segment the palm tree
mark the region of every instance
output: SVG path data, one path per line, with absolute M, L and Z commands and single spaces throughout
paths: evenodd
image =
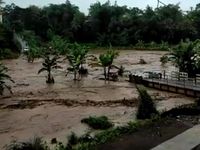
M 58 64 L 58 58 L 59 58 L 58 56 L 54 56 L 52 57 L 48 55 L 47 54 L 44 58 L 44 62 L 42 63 L 43 67 L 38 71 L 38 75 L 39 74 L 44 71 L 46 71 L 48 73 L 46 83 L 54 83 L 54 79 L 52 73 L 51 73 L 53 69 L 55 69 L 62 68 L 56 64 Z
M 12 93 L 11 88 L 11 87 L 6 84 L 6 81 L 10 81 L 14 83 L 14 82 L 8 74 L 7 76 L 7 71 L 8 71 L 7 67 L 3 66 L 5 65 L 0 64 L 0 95 L 4 95 L 3 94 L 5 88 L 9 90 L 10 92 L 11 93 Z

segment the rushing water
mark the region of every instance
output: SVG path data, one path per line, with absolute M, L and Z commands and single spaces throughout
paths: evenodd
M 37 60 L 33 63 L 28 63 L 24 57 L 20 57 L 19 59 L 13 60 L 5 60 L 4 62 L 9 69 L 9 73 L 15 81 L 15 84 L 12 84 L 13 96 L 6 92 L 4 97 L 1 97 L 0 102 L 0 147 L 12 140 L 19 139 L 23 140 L 38 135 L 43 137 L 48 140 L 57 136 L 61 140 L 66 140 L 66 135 L 74 131 L 78 134 L 82 134 L 88 130 L 86 126 L 80 123 L 80 120 L 91 115 L 106 115 L 117 125 L 122 125 L 135 118 L 137 99 L 138 94 L 134 84 L 127 82 L 127 78 L 120 78 L 118 82 L 111 82 L 100 80 L 98 79 L 103 76 L 103 69 L 96 67 L 88 67 L 89 71 L 89 75 L 78 82 L 73 81 L 73 73 L 65 77 L 67 65 L 69 64 L 65 61 L 60 65 L 64 68 L 53 73 L 55 77 L 55 85 L 47 85 L 45 82 L 45 74 L 38 75 L 37 73 L 41 66 L 42 59 Z M 134 73 L 140 73 L 146 71 L 158 71 L 167 70 L 167 72 L 173 71 L 175 69 L 172 65 L 168 64 L 164 67 L 160 65 L 160 57 L 166 53 L 161 51 L 143 51 L 123 50 L 114 62 L 114 64 L 120 67 L 122 65 L 128 70 Z M 172 108 L 178 105 L 192 103 L 193 99 L 181 95 L 158 91 L 151 89 L 147 89 L 155 100 L 159 110 L 168 109 Z M 143 59 L 148 63 L 144 65 L 138 64 L 141 57 Z M 91 54 L 98 56 L 98 55 L 104 51 L 92 51 Z

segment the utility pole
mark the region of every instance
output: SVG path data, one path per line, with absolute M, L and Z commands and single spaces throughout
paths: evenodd
M 159 6 L 159 4 L 161 4 L 165 6 L 167 5 L 159 0 L 157 0 L 157 9 Z

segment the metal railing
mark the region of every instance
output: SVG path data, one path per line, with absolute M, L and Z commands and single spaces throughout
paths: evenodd
M 178 87 L 178 86 L 181 87 L 185 88 L 196 89 L 194 90 L 199 89 L 200 91 L 200 81 L 198 76 L 198 78 L 196 77 L 197 78 L 182 77 L 178 76 L 180 77 L 175 77 L 172 75 L 165 75 L 164 78 L 162 74 L 160 77 L 155 77 L 149 76 L 151 77 L 145 77 L 145 79 L 151 80 L 153 82 L 159 82 L 160 84 L 164 83 L 162 84 L 170 85 Z

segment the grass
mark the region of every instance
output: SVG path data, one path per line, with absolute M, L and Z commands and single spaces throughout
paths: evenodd
M 44 142 L 41 138 L 37 137 L 35 138 L 30 140 L 26 142 L 20 142 L 16 143 L 18 142 L 13 142 L 9 145 L 6 146 L 6 150 L 50 150 L 46 143 L 47 142 Z
M 68 138 L 68 143 L 66 146 L 62 143 L 57 143 L 56 147 L 52 150 L 92 150 L 96 149 L 98 145 L 106 143 L 120 137 L 120 136 L 133 133 L 141 129 L 156 126 L 163 122 L 165 122 L 165 119 L 163 119 L 158 116 L 155 117 L 150 119 L 144 120 L 139 120 L 131 122 L 130 122 L 125 126 L 120 127 L 110 128 L 101 132 L 97 133 L 93 136 L 87 133 L 81 137 L 77 137 L 73 132 Z M 19 143 L 15 142 L 11 143 L 10 145 L 6 147 L 6 150 L 51 150 L 41 138 L 34 138 L 34 139 L 27 142 L 23 142 Z
M 154 126 L 166 120 L 164 119 L 162 119 L 158 116 L 156 116 L 150 119 L 144 120 L 140 120 L 132 122 L 130 122 L 125 126 L 112 128 L 101 132 L 94 135 L 94 137 L 88 141 L 79 141 L 79 142 L 75 147 L 74 145 L 73 150 L 94 150 L 97 145 L 103 144 L 116 139 L 123 135 L 128 134 L 134 133 L 134 132 L 138 131 L 138 130 L 143 128 L 150 127 Z
M 91 115 L 89 118 L 85 118 L 80 121 L 83 123 L 88 124 L 91 128 L 96 129 L 107 129 L 113 127 L 113 125 L 108 119 L 106 116 L 95 117 L 91 117 Z

